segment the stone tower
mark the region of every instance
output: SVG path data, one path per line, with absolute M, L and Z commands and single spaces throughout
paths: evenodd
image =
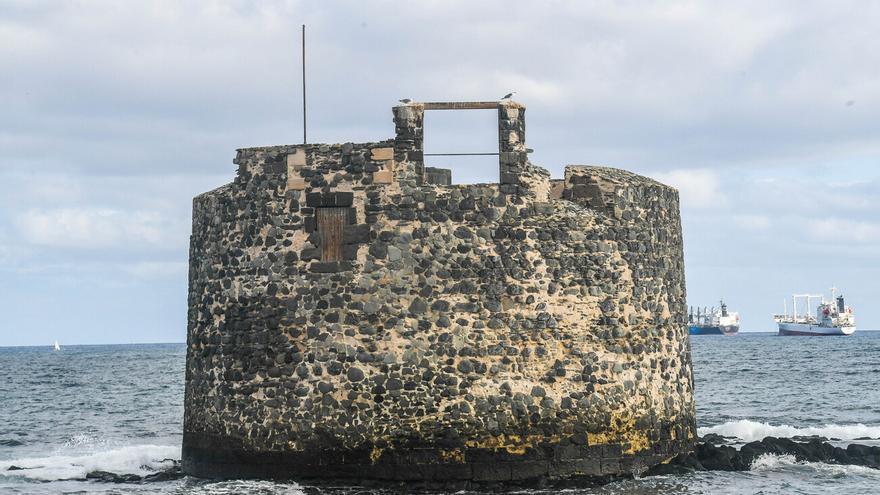
M 695 436 L 692 372 L 686 326 L 682 244 L 677 191 L 652 180 L 612 168 L 569 166 L 559 181 L 529 162 L 525 142 L 525 107 L 514 102 L 410 103 L 393 108 L 396 138 L 376 143 L 295 145 L 240 149 L 237 155 L 238 174 L 233 182 L 194 199 L 191 244 L 183 467 L 187 473 L 204 477 L 320 478 L 351 481 L 394 480 L 460 485 L 618 475 L 637 472 L 689 449 Z M 423 166 L 424 111 L 497 108 L 499 127 L 499 182 L 490 184 L 448 185 L 449 172 Z

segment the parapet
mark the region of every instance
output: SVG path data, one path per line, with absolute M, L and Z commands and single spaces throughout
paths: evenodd
M 499 181 L 505 194 L 525 194 L 536 187 L 535 179 L 543 174 L 534 171 L 528 162 L 528 150 L 525 145 L 525 107 L 517 102 L 504 100 L 500 102 L 442 102 L 410 103 L 393 107 L 396 136 L 393 140 L 362 144 L 285 146 L 241 149 L 235 163 L 239 164 L 239 175 L 259 173 L 287 174 L 289 188 L 301 190 L 312 184 L 323 163 L 330 161 L 351 172 L 351 181 L 358 185 L 379 185 L 396 183 L 417 186 L 438 181 L 452 180 L 448 170 L 436 169 L 433 175 L 427 173 L 424 163 L 424 111 L 429 110 L 451 110 L 498 109 L 498 136 Z M 276 159 L 284 154 L 285 166 Z M 348 156 L 351 161 L 342 160 Z
M 625 170 L 571 165 L 559 181 L 528 161 L 523 106 L 513 102 L 414 103 L 394 107 L 395 139 L 372 143 L 316 144 L 240 149 L 237 154 L 238 174 L 232 183 L 195 198 L 191 245 L 183 468 L 189 474 L 206 477 L 324 478 L 347 482 L 400 481 L 458 487 L 579 478 L 597 479 L 635 473 L 689 450 L 695 436 L 692 372 L 687 337 L 682 241 L 676 190 Z M 491 105 L 499 111 L 499 183 L 449 186 L 447 173 L 423 166 L 423 111 L 457 106 Z

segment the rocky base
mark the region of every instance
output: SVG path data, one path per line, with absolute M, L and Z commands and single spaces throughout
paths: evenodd
M 92 471 L 86 474 L 86 480 L 91 481 L 114 483 L 145 483 L 170 481 L 182 478 L 185 476 L 180 467 L 180 463 L 175 460 L 175 465 L 171 468 L 144 476 L 133 474 L 119 474 L 106 471 Z
M 880 469 L 880 447 L 855 444 L 850 444 L 845 448 L 837 447 L 820 438 L 803 438 L 797 439 L 769 437 L 743 445 L 739 450 L 724 443 L 724 438 L 716 435 L 706 435 L 696 445 L 693 452 L 677 456 L 667 463 L 658 465 L 647 471 L 644 475 L 682 474 L 697 471 L 719 470 L 728 471 L 748 471 L 756 459 L 765 454 L 784 455 L 792 455 L 798 461 L 848 465 L 857 465 Z
M 258 452 L 235 446 L 226 438 L 188 433 L 184 436 L 182 468 L 186 474 L 200 478 L 227 479 L 265 479 L 288 480 L 337 486 L 398 487 L 410 490 L 470 490 L 491 491 L 522 488 L 557 488 L 597 486 L 641 472 L 676 453 L 689 451 L 693 444 L 671 441 L 661 444 L 663 450 L 644 450 L 633 453 L 622 452 L 619 445 L 580 445 L 572 443 L 541 442 L 521 451 L 502 448 L 471 447 L 449 443 L 443 447 L 422 445 L 351 449 L 315 448 L 305 452 L 282 451 Z
M 521 452 L 511 452 L 505 449 L 471 447 L 448 444 L 445 449 L 426 445 L 379 449 L 351 449 L 315 448 L 305 452 L 256 452 L 242 448 L 236 448 L 226 439 L 185 433 L 182 466 L 186 474 L 201 478 L 226 479 L 290 479 L 320 484 L 392 488 L 396 486 L 410 490 L 455 490 L 470 489 L 485 491 L 522 488 L 558 488 L 596 486 L 640 472 L 675 453 L 690 450 L 690 444 L 669 442 L 662 451 L 645 450 L 634 453 L 623 453 L 618 445 L 583 445 L 543 442 Z

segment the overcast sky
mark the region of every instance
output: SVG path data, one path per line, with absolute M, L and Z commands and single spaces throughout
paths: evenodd
M 880 52 L 877 48 L 880 4 L 872 2 L 518 2 L 512 1 L 360 2 L 0 1 L 0 345 L 24 345 L 185 341 L 187 262 L 192 196 L 231 181 L 235 148 L 301 141 L 300 24 L 307 23 L 309 74 L 309 137 L 312 142 L 372 141 L 393 137 L 390 107 L 403 96 L 419 100 L 495 99 L 512 90 L 526 107 L 531 160 L 560 177 L 566 164 L 599 164 L 632 170 L 678 187 L 681 193 L 689 303 L 710 306 L 722 297 L 743 316 L 743 331 L 774 331 L 771 315 L 792 292 L 825 292 L 834 283 L 855 307 L 859 329 L 880 329 Z M 495 151 L 496 137 L 492 112 L 428 114 L 427 151 Z M 490 161 L 451 162 L 457 181 L 496 181 L 497 163 Z

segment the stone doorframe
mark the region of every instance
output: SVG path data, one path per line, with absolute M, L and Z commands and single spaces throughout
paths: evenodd
M 455 110 L 498 109 L 498 146 L 500 184 L 520 185 L 527 161 L 527 150 L 525 144 L 525 106 L 513 101 L 504 100 L 500 101 L 450 102 L 413 102 L 393 107 L 396 137 L 394 143 L 395 181 L 416 185 L 425 184 L 424 147 L 424 111 L 429 110 Z

